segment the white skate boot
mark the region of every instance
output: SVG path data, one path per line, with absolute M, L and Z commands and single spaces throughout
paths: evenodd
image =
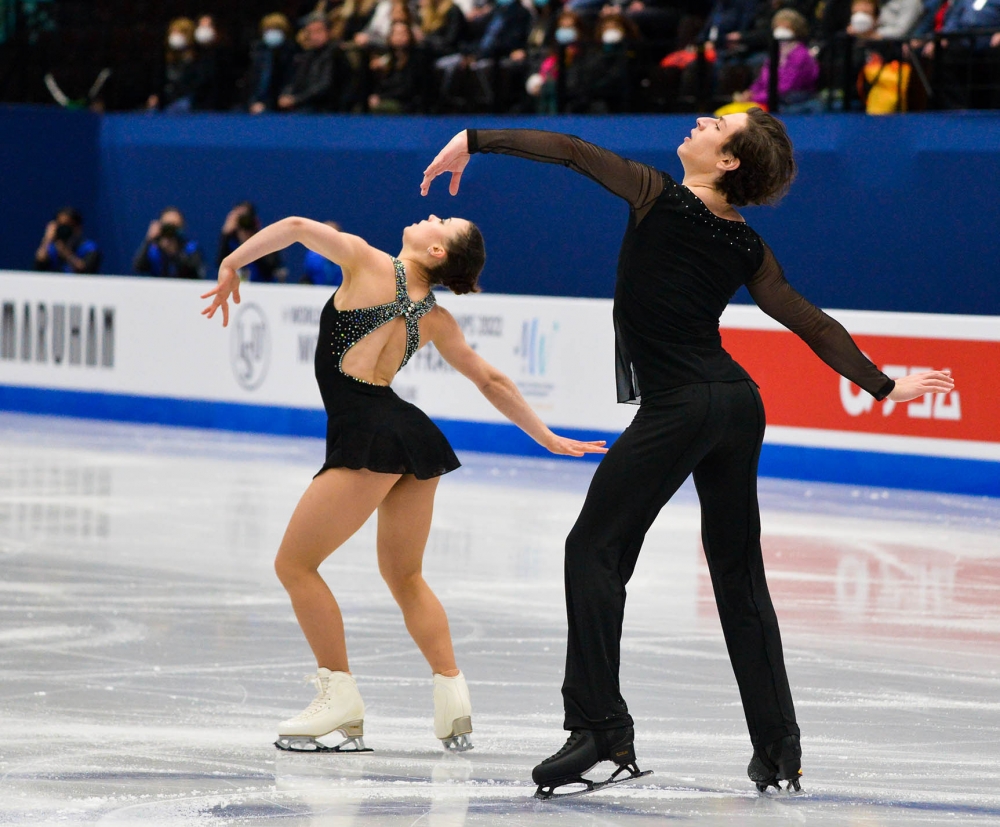
M 434 729 L 436 737 L 441 740 L 445 751 L 461 752 L 474 748 L 468 735 L 472 732 L 471 713 L 471 703 L 464 675 L 460 672 L 457 676 L 449 677 L 438 674 L 433 675 L 434 688 L 433 692 L 435 711 Z
M 307 677 L 317 688 L 318 694 L 309 706 L 300 715 L 279 723 L 279 734 L 275 746 L 282 750 L 299 751 L 369 752 L 363 741 L 363 722 L 365 707 L 352 675 L 344 672 L 335 672 L 320 666 L 315 676 Z M 329 747 L 316 740 L 337 730 L 346 738 L 337 747 Z

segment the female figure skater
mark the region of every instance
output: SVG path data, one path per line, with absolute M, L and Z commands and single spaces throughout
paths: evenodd
M 954 387 L 948 372 L 914 374 L 893 382 L 863 355 L 844 328 L 791 288 L 770 249 L 734 208 L 777 201 L 795 176 L 793 148 L 781 122 L 759 109 L 722 118 L 700 118 L 677 150 L 685 172 L 681 183 L 664 173 L 568 135 L 528 130 L 468 130 L 455 136 L 427 168 L 421 188 L 425 195 L 434 176 L 451 171 L 450 193 L 455 194 L 471 152 L 498 153 L 569 166 L 627 201 L 630 212 L 618 262 L 614 304 L 619 402 L 640 402 L 637 415 L 598 466 L 581 513 L 566 542 L 565 579 L 569 633 L 564 685 L 565 729 L 572 731 L 564 747 L 533 769 L 540 798 L 569 782 L 596 786 L 580 776 L 602 760 L 619 764 L 611 779 L 636 777 L 633 722 L 619 688 L 620 641 L 626 589 L 646 532 L 663 506 L 692 471 L 702 510 L 702 539 L 730 658 L 738 682 L 753 749 L 748 774 L 761 791 L 782 781 L 799 790 L 801 748 L 776 617 L 765 582 L 755 477 L 766 420 L 755 382 L 721 347 L 718 319 L 737 289 L 745 284 L 758 306 L 801 337 L 829 365 L 879 399 L 903 401 Z
M 454 318 L 436 303 L 431 286 L 442 284 L 456 293 L 475 292 L 485 257 L 483 239 L 476 225 L 461 219 L 432 217 L 404 229 L 402 250 L 396 258 L 369 246 L 363 239 L 318 222 L 296 217 L 286 218 L 259 231 L 221 261 L 217 287 L 202 296 L 213 301 L 203 312 L 210 320 L 221 307 L 224 327 L 228 322 L 229 297 L 240 303 L 239 268 L 298 241 L 341 266 L 344 281 L 322 310 L 314 367 L 328 417 L 326 462 L 300 500 L 290 520 L 276 558 L 276 570 L 318 664 L 316 698 L 303 713 L 279 724 L 278 748 L 297 750 L 328 749 L 314 739 L 338 730 L 346 738 L 337 749 L 363 750 L 364 705 L 349 669 L 342 617 L 336 600 L 318 572 L 319 565 L 378 511 L 377 548 L 379 569 L 403 613 L 407 629 L 432 668 L 434 682 L 435 734 L 448 750 L 470 748 L 471 706 L 465 679 L 457 667 L 445 611 L 422 577 L 421 568 L 438 478 L 460 465 L 445 437 L 422 411 L 399 398 L 389 386 L 397 371 L 427 342 L 433 342 L 445 360 L 472 381 L 493 405 L 540 444 L 556 454 L 604 453 L 603 442 L 582 442 L 557 436 L 534 414 L 511 380 L 472 351 Z

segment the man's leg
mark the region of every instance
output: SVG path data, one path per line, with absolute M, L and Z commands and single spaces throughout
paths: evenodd
M 725 638 L 742 699 L 752 743 L 763 748 L 789 735 L 799 736 L 786 672 L 777 620 L 766 583 L 760 544 L 760 521 L 757 494 L 757 467 L 764 428 L 764 413 L 757 390 L 750 383 L 713 384 L 713 412 L 721 438 L 693 471 L 702 509 L 702 537 Z
M 563 688 L 566 729 L 609 730 L 633 724 L 619 687 L 620 645 L 627 584 L 633 572 L 647 530 L 663 506 L 691 472 L 705 450 L 701 433 L 707 416 L 708 385 L 690 385 L 643 404 L 633 423 L 612 446 L 595 473 L 582 511 L 566 542 L 565 577 L 568 625 L 566 672 Z

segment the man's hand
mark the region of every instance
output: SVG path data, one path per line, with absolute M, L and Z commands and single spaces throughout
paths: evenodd
M 449 191 L 452 196 L 457 195 L 463 172 L 470 159 L 467 131 L 463 130 L 452 138 L 449 142 L 438 154 L 425 171 L 420 190 L 422 195 L 427 196 L 432 180 L 437 176 L 450 171 L 452 175 Z
M 906 402 L 929 393 L 946 393 L 953 390 L 955 384 L 949 370 L 912 374 L 896 379 L 894 388 L 887 398 L 895 402 Z

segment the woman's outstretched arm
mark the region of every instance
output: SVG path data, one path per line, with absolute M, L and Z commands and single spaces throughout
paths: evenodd
M 212 304 L 201 312 L 210 320 L 221 307 L 224 327 L 228 325 L 228 300 L 231 295 L 235 304 L 240 304 L 238 271 L 254 261 L 298 242 L 329 259 L 342 267 L 346 284 L 352 268 L 373 249 L 363 239 L 340 231 L 323 223 L 300 217 L 292 216 L 278 221 L 261 229 L 220 262 L 217 287 L 201 296 L 213 299 Z
M 426 317 L 429 339 L 437 348 L 444 359 L 473 383 L 495 408 L 537 442 L 552 453 L 582 457 L 586 453 L 606 453 L 605 441 L 580 441 L 560 436 L 552 432 L 541 420 L 523 397 L 512 380 L 480 357 L 467 343 L 459 326 L 450 313 L 438 306 Z
M 506 154 L 540 162 L 563 165 L 591 179 L 628 202 L 642 216 L 664 189 L 663 174 L 654 168 L 622 157 L 608 150 L 573 136 L 560 133 L 525 129 L 483 130 L 471 129 L 458 133 L 438 155 L 425 171 L 420 191 L 426 196 L 432 179 L 446 172 L 453 173 L 449 191 L 457 195 L 462 174 L 473 152 Z

